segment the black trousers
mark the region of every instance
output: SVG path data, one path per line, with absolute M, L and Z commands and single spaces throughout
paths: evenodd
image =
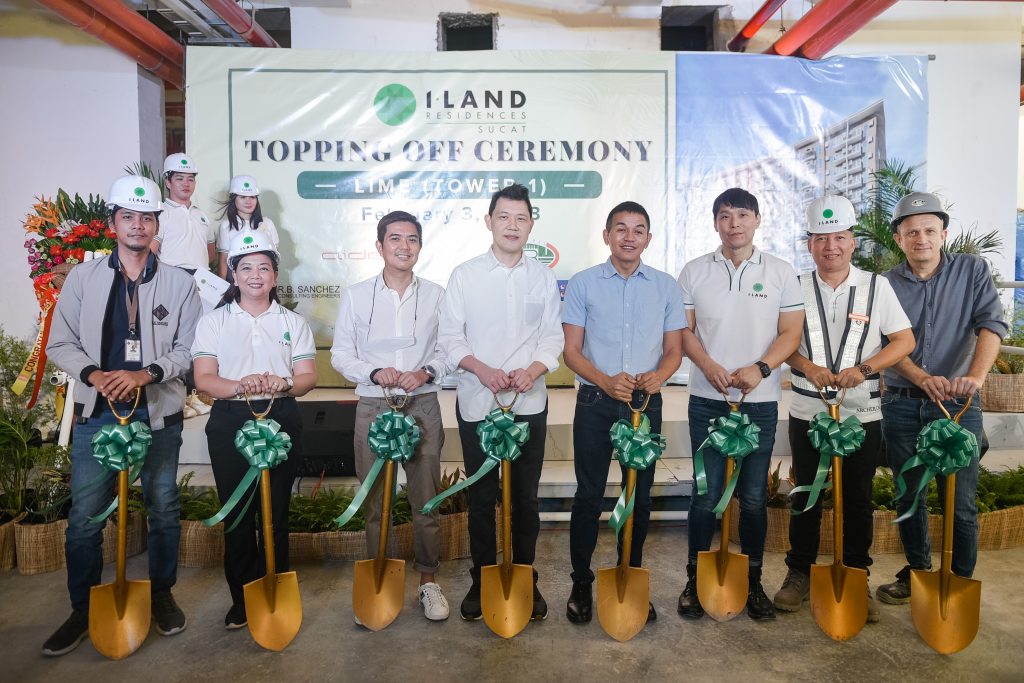
M 514 563 L 533 565 L 535 557 L 535 548 L 540 526 L 538 500 L 538 488 L 543 462 L 546 437 L 547 405 L 542 412 L 531 415 L 516 415 L 516 421 L 529 423 L 530 437 L 522 447 L 522 454 L 512 463 L 511 494 L 511 537 L 512 559 Z M 497 550 L 495 536 L 495 503 L 500 501 L 499 466 L 468 489 L 470 550 L 473 561 L 471 572 L 474 583 L 479 582 L 480 567 L 497 564 Z M 461 416 L 457 402 L 456 410 L 467 477 L 475 474 L 487 457 L 482 450 L 476 430 L 480 422 L 467 422 Z
M 291 490 L 302 456 L 302 424 L 295 399 L 290 397 L 276 399 L 268 418 L 276 420 L 291 438 L 292 447 L 286 460 L 270 471 L 275 564 L 278 572 L 289 571 L 288 540 L 288 513 Z M 229 498 L 249 468 L 249 464 L 234 444 L 236 432 L 253 415 L 245 401 L 217 400 L 213 405 L 205 431 L 219 497 L 222 504 Z M 261 577 L 266 573 L 262 525 L 257 519 L 260 508 L 260 496 L 257 479 L 257 490 L 253 501 L 233 532 L 225 534 L 224 568 L 233 603 L 243 604 L 243 585 Z M 243 507 L 241 502 L 224 520 L 225 530 L 234 524 Z M 266 408 L 266 401 L 253 401 L 253 408 L 261 411 Z
M 879 461 L 881 445 L 881 421 L 864 423 L 865 439 L 859 451 L 842 458 L 843 498 L 843 523 L 844 565 L 867 569 L 872 563 L 869 553 L 873 532 L 872 479 Z M 809 575 L 811 565 L 816 562 L 820 539 L 821 497 L 813 508 L 805 513 L 791 515 L 789 527 L 790 549 L 786 557 L 788 567 Z M 794 475 L 798 486 L 810 485 L 814 480 L 820 456 L 808 438 L 809 422 L 789 416 L 789 435 L 792 452 Z M 792 497 L 792 510 L 802 510 L 807 503 L 808 493 L 798 493 Z

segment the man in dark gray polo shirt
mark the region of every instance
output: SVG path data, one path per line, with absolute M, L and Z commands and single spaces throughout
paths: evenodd
M 977 256 L 942 251 L 950 218 L 936 195 L 916 191 L 899 200 L 890 223 L 896 241 L 908 260 L 885 273 L 911 322 L 916 344 L 911 355 L 884 372 L 885 390 L 882 400 L 883 432 L 892 469 L 896 474 L 915 453 L 918 432 L 930 422 L 944 416 L 935 402 L 943 402 L 951 414 L 959 411 L 968 396 L 975 400 L 960 422 L 982 442 L 982 413 L 977 394 L 998 353 L 1001 339 L 1009 332 L 987 262 Z M 977 511 L 975 502 L 979 463 L 977 454 L 969 466 L 956 473 L 952 570 L 958 576 L 971 577 L 977 560 Z M 908 563 L 892 582 L 878 587 L 877 597 L 887 604 L 904 604 L 910 600 L 910 570 L 932 568 L 924 492 L 914 515 L 898 525 Z M 905 474 L 907 493 L 898 500 L 897 510 L 902 516 L 911 506 L 924 469 L 921 465 Z M 938 475 L 939 499 L 943 500 L 946 478 Z

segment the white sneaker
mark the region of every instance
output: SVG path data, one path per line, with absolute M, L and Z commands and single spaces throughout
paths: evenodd
M 425 617 L 429 620 L 434 621 L 441 621 L 446 620 L 449 616 L 449 605 L 439 585 L 433 582 L 430 582 L 419 586 L 420 601 L 423 608 Z
M 211 410 L 211 406 L 207 404 L 198 397 L 197 392 L 193 390 L 186 400 L 186 405 L 190 406 L 198 415 L 203 415 L 208 414 Z
M 183 419 L 187 419 L 197 417 L 199 413 L 186 401 L 183 407 Z

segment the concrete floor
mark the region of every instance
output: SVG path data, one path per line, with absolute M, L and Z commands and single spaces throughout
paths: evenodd
M 638 680 L 785 681 L 1022 681 L 1024 675 L 1024 593 L 1020 588 L 1024 549 L 981 552 L 975 578 L 984 581 L 980 630 L 974 644 L 953 657 L 932 652 L 915 633 L 908 607 L 882 606 L 882 622 L 867 626 L 852 642 L 834 643 L 817 628 L 808 610 L 757 624 L 744 615 L 721 625 L 706 617 L 697 623 L 681 620 L 674 608 L 683 583 L 682 560 L 686 551 L 685 527 L 664 527 L 650 531 L 645 558 L 651 573 L 651 593 L 660 617 L 630 642 L 621 644 L 605 635 L 596 620 L 584 627 L 569 624 L 563 612 L 571 584 L 567 575 L 568 529 L 544 528 L 538 546 L 540 587 L 551 607 L 548 621 L 532 624 L 509 642 L 492 634 L 483 622 L 462 622 L 457 609 L 468 583 L 468 559 L 444 564 L 440 580 L 452 604 L 452 618 L 443 623 L 426 623 L 416 601 L 414 572 L 407 570 L 408 589 L 403 612 L 387 630 L 374 634 L 353 625 L 351 607 L 352 563 L 298 565 L 304 608 L 303 628 L 286 652 L 266 652 L 254 643 L 246 630 L 226 632 L 221 623 L 229 602 L 220 569 L 181 569 L 175 594 L 189 618 L 188 629 L 175 637 L 163 638 L 153 631 L 142 648 L 123 662 L 104 660 L 87 641 L 69 655 L 53 660 L 39 656 L 40 645 L 69 613 L 64 572 L 25 577 L 12 572 L 0 577 L 0 681 L 12 683 L 35 681 L 144 681 L 150 683 L 169 681 L 406 681 L 634 681 Z M 764 585 L 771 596 L 785 574 L 782 554 L 767 554 Z M 901 555 L 877 556 L 873 583 L 887 582 L 904 563 Z M 602 534 L 594 566 L 609 566 L 614 560 L 613 538 L 607 529 Z M 145 555 L 129 560 L 129 578 L 145 576 Z M 113 565 L 107 565 L 105 580 L 112 580 Z

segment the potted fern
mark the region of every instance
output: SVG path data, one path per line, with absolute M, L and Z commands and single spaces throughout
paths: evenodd
M 224 525 L 220 523 L 212 527 L 206 526 L 202 521 L 215 515 L 220 510 L 220 502 L 213 487 L 198 487 L 190 484 L 195 472 L 191 471 L 183 475 L 178 485 L 180 506 L 181 529 L 178 560 L 180 566 L 206 568 L 219 566 L 223 563 L 224 545 Z

